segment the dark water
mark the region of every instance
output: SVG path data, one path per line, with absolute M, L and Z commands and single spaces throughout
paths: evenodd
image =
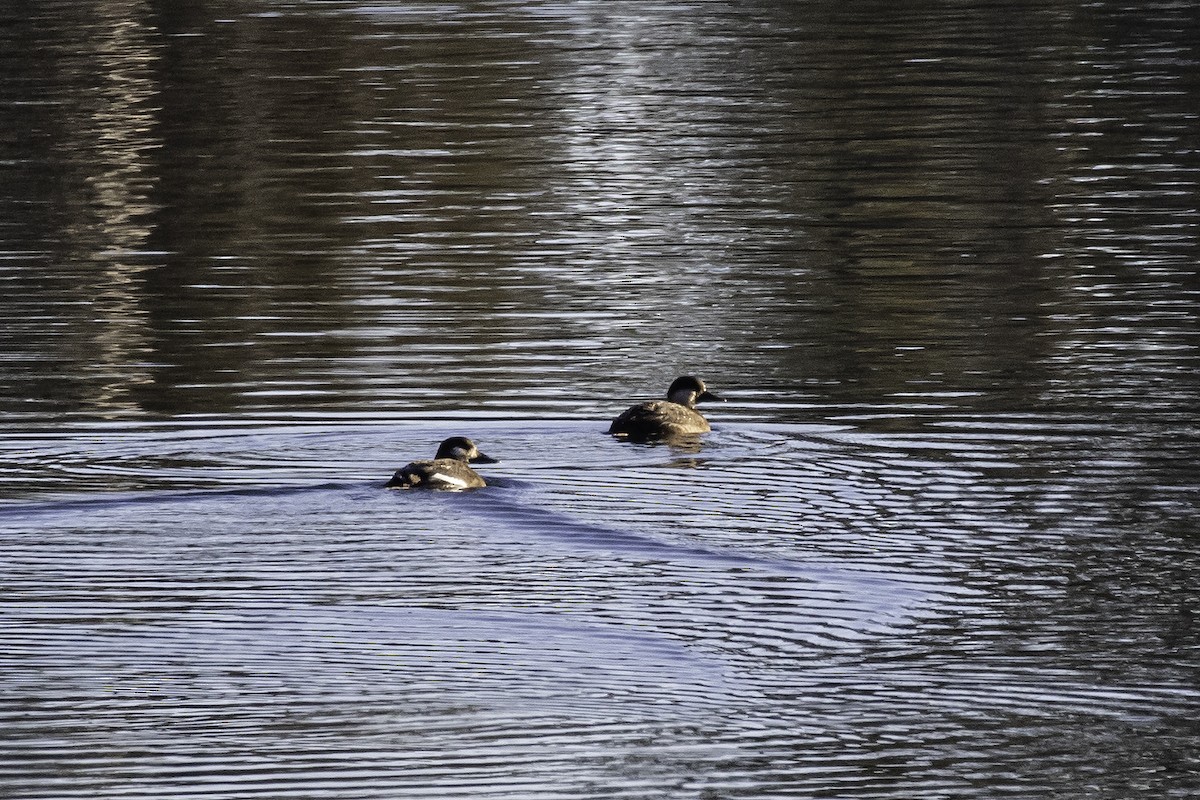
M 1191 798 L 1200 794 L 1200 421 L 1200 16 L 1191 2 L 922 3 L 512 2 L 377 4 L 337 2 L 157 4 L 132 1 L 0 9 L 0 796 L 74 797 Z M 688 371 L 728 398 L 707 410 L 715 431 L 690 446 L 635 446 L 604 436 L 608 419 Z M 382 492 L 389 472 L 461 432 L 501 459 L 477 493 Z

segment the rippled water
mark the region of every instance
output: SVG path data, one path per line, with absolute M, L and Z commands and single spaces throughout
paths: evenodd
M 181 9 L 124 1 L 0 13 L 0 626 L 0 795 L 18 797 L 503 797 L 1190 798 L 1200 794 L 1200 545 L 1197 187 L 1200 170 L 1200 30 L 1189 2 L 850 4 L 748 2 L 208 3 Z M 691 445 L 630 445 L 603 435 L 611 416 L 690 371 L 728 399 L 707 409 L 715 430 Z M 491 486 L 468 494 L 382 491 L 390 472 L 453 434 L 468 434 L 501 463 L 481 467 Z
M 1197 564 L 1189 494 L 1141 496 L 1164 483 L 1099 441 L 1106 432 L 1060 420 L 946 420 L 920 434 L 865 433 L 851 425 L 724 424 L 695 452 L 611 442 L 590 421 L 473 422 L 478 438 L 505 460 L 486 469 L 493 486 L 466 495 L 380 491 L 395 453 L 412 452 L 463 423 L 84 426 L 23 436 L 5 447 L 19 465 L 17 499 L 0 508 L 5 564 L 6 769 L 39 797 L 72 794 L 382 796 L 402 795 L 793 796 L 833 792 L 854 796 L 1034 796 L 1089 782 L 1096 796 L 1175 792 L 1195 786 L 1196 639 L 1191 614 Z

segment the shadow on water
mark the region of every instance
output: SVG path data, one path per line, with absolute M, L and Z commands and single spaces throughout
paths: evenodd
M 166 515 L 191 513 L 194 508 L 220 509 L 233 500 L 275 504 L 303 500 L 309 505 L 322 501 L 332 505 L 369 504 L 377 510 L 390 510 L 392 497 L 400 507 L 434 513 L 447 507 L 467 511 L 491 530 L 503 531 L 502 539 L 541 540 L 571 551 L 598 551 L 644 562 L 659 561 L 702 566 L 712 570 L 744 571 L 831 583 L 853 583 L 857 590 L 882 593 L 902 606 L 906 595 L 945 582 L 944 590 L 952 590 L 948 582 L 916 575 L 906 581 L 898 575 L 875 575 L 867 564 L 857 569 L 815 559 L 795 560 L 739 552 L 736 543 L 728 547 L 702 546 L 576 519 L 566 512 L 538 507 L 521 500 L 528 481 L 512 478 L 494 478 L 485 489 L 452 492 L 386 489 L 382 482 L 332 482 L 299 486 L 248 487 L 92 495 L 82 498 L 0 503 L 0 518 L 21 522 L 48 516 L 85 520 L 89 514 L 113 515 L 153 508 Z M 695 468 L 699 463 L 689 457 L 681 458 L 673 446 L 675 459 L 667 466 Z M 688 442 L 682 449 L 687 452 L 700 452 L 698 442 Z

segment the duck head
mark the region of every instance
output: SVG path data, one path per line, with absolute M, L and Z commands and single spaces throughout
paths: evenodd
M 693 376 L 681 376 L 672 383 L 667 393 L 667 400 L 689 408 L 694 408 L 698 402 L 709 401 L 719 401 L 723 399 L 708 391 L 703 381 Z
M 488 456 L 480 451 L 472 440 L 466 437 L 456 436 L 444 440 L 440 445 L 436 455 L 436 459 L 451 459 L 473 463 L 497 463 L 497 459 Z

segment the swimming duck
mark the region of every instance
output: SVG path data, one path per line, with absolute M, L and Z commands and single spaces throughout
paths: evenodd
M 456 436 L 447 439 L 441 443 L 433 460 L 415 461 L 398 470 L 386 484 L 386 488 L 406 488 L 459 489 L 483 487 L 486 483 L 481 476 L 470 467 L 468 463 L 496 463 L 497 459 L 492 458 L 479 451 L 474 442 L 467 437 Z
M 703 433 L 711 430 L 708 421 L 694 409 L 698 402 L 723 399 L 707 391 L 704 381 L 692 376 L 681 376 L 673 382 L 667 392 L 667 400 L 656 400 L 641 403 L 630 408 L 621 414 L 613 421 L 608 433 L 635 441 L 644 441 L 681 435 Z

